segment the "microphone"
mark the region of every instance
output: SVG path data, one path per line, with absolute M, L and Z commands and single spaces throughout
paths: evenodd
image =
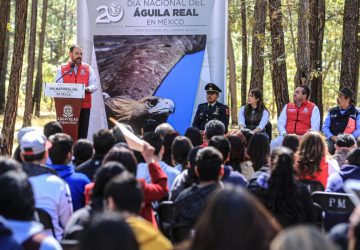
M 71 63 L 70 70 L 61 76 L 61 77 L 56 80 L 56 83 L 65 76 L 73 72 L 74 72 L 75 64 L 76 63 Z

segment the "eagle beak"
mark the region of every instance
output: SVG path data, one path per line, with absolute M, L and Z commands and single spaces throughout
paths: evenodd
M 173 114 L 175 111 L 175 105 L 173 101 L 169 99 L 161 98 L 159 98 L 158 101 L 158 103 L 153 107 L 149 109 L 149 113 L 154 114 Z

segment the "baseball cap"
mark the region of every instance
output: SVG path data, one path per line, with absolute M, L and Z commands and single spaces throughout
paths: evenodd
M 21 138 L 20 145 L 21 153 L 25 155 L 36 155 L 44 152 L 51 147 L 51 143 L 47 140 L 45 136 L 39 132 L 35 131 L 30 131 L 32 132 L 28 132 Z
M 19 144 L 21 140 L 24 135 L 29 132 L 34 131 L 36 130 L 32 127 L 24 127 L 20 129 L 17 135 L 18 142 Z

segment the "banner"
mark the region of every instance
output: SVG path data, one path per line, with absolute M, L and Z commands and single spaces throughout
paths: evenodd
M 223 90 L 219 99 L 220 103 L 226 101 L 226 63 L 227 1 L 221 0 L 78 0 L 78 42 L 84 49 L 84 61 L 90 63 L 96 72 L 99 83 L 99 90 L 93 94 L 93 105 L 90 118 L 89 135 L 101 128 L 107 127 L 107 117 L 114 117 L 117 121 L 130 124 L 133 128 L 135 133 L 139 134 L 145 119 L 154 119 L 160 122 L 168 122 L 182 135 L 191 124 L 198 105 L 206 101 L 206 94 L 203 87 L 209 82 L 214 82 Z

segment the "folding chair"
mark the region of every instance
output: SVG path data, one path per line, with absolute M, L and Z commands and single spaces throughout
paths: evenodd
M 79 248 L 79 241 L 75 240 L 62 240 L 60 243 L 62 248 L 64 249 L 62 250 L 78 250 Z
M 313 192 L 320 191 L 324 191 L 325 189 L 323 185 L 319 181 L 313 180 L 308 180 L 304 179 L 300 181 L 302 183 L 307 187 L 308 191 L 312 194 Z
M 157 208 L 158 223 L 159 227 L 159 228 L 164 235 L 170 239 L 171 235 L 171 228 L 173 223 L 174 209 L 174 205 L 172 201 L 162 201 Z
M 335 225 L 343 222 L 347 222 L 350 215 L 355 207 L 350 198 L 352 196 L 349 194 L 340 193 L 322 192 L 319 191 L 312 193 L 312 198 L 314 203 L 316 204 L 322 209 L 324 221 L 323 225 L 326 230 L 327 231 Z

